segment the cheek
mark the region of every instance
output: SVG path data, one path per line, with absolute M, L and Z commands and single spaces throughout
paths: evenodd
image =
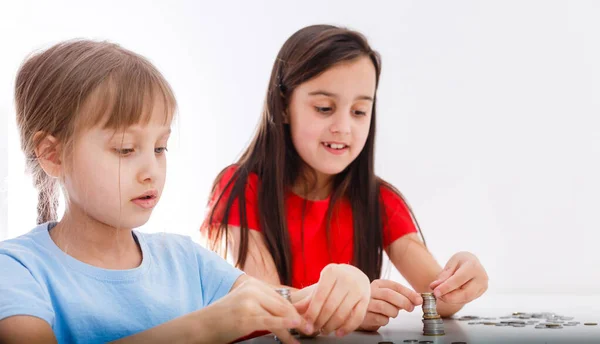
M 367 124 L 360 124 L 356 129 L 356 136 L 355 136 L 358 142 L 357 142 L 361 147 L 362 148 L 366 142 L 367 138 L 368 138 L 370 126 L 370 122 L 365 123 Z
M 118 160 L 108 159 L 101 154 L 77 154 L 72 158 L 72 163 L 67 181 L 68 186 L 73 189 L 69 191 L 79 194 L 78 198 L 82 201 L 89 200 L 92 195 L 101 197 L 111 195 L 118 193 L 119 173 L 119 167 Z M 125 167 L 121 166 L 122 170 Z

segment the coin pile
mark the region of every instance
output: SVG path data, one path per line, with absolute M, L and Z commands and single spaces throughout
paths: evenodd
M 501 316 L 500 319 L 505 319 L 499 322 L 490 320 L 496 320 L 496 318 L 487 318 L 475 316 L 463 316 L 457 319 L 460 321 L 469 321 L 468 325 L 477 325 L 481 324 L 485 325 L 496 326 L 525 327 L 529 325 L 535 325 L 535 329 L 561 329 L 565 326 L 576 326 L 581 323 L 577 321 L 572 321 L 574 317 L 563 316 L 548 312 L 534 313 L 515 312 L 511 315 L 507 316 Z
M 280 289 L 275 289 L 276 292 L 282 296 L 291 303 L 291 294 L 289 289 L 287 288 L 278 288 Z M 295 335 L 299 333 L 295 330 L 295 329 L 291 329 L 289 330 L 292 335 Z M 275 340 L 279 342 L 281 341 L 275 335 Z
M 280 289 L 276 289 L 277 294 L 278 293 L 291 303 L 291 294 L 289 289 L 287 288 L 278 288 Z
M 424 325 L 423 330 L 423 334 L 429 336 L 438 336 L 445 335 L 443 321 L 437 313 L 436 304 L 436 299 L 433 293 L 422 293 L 421 295 L 423 299 L 422 309 L 423 309 L 423 320 Z

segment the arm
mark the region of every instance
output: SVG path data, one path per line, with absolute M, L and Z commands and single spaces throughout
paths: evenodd
M 293 303 L 310 324 L 314 324 L 316 329 L 321 329 L 327 333 L 335 331 L 337 336 L 342 336 L 356 329 L 363 320 L 369 300 L 369 279 L 360 270 L 352 266 L 344 264 L 330 264 L 323 269 L 318 283 L 299 290 L 285 286 L 292 289 L 291 298 Z M 249 230 L 248 256 L 243 270 L 248 274 L 265 281 L 274 287 L 281 287 L 280 282 L 274 262 L 271 255 L 266 246 L 262 233 L 254 230 Z M 237 260 L 239 252 L 236 244 L 240 238 L 240 228 L 229 226 L 230 240 L 228 244 L 228 252 L 232 252 L 233 259 Z M 318 334 L 307 328 L 306 333 Z
M 416 233 L 413 233 L 402 236 L 389 245 L 386 251 L 390 259 L 394 265 L 412 287 L 419 293 L 427 292 L 431 292 L 430 285 L 438 276 L 442 270 L 441 266 L 437 262 L 421 241 Z M 438 299 L 437 302 L 437 310 L 439 315 L 443 317 L 447 317 L 451 316 L 460 310 L 465 304 L 450 304 Z
M 315 285 L 300 290 L 287 286 L 281 284 L 274 261 L 266 245 L 264 237 L 261 232 L 254 230 L 248 230 L 248 254 L 243 271 L 247 274 L 270 285 L 274 288 L 290 288 L 292 303 L 295 303 L 309 295 L 312 290 L 314 289 Z M 229 237 L 227 251 L 231 252 L 234 263 L 238 259 L 239 253 L 238 243 L 240 242 L 240 227 L 234 226 L 228 226 Z
M 119 340 L 114 343 L 162 343 L 166 342 L 197 343 L 225 343 L 236 339 L 235 324 L 231 323 L 232 319 L 229 309 L 224 308 L 221 302 L 195 312 L 180 317 L 150 329 Z M 12 316 L 0 321 L 0 343 L 53 343 L 57 342 L 51 327 L 45 320 L 32 316 Z M 242 275 L 235 283 L 232 290 L 236 288 L 249 277 Z

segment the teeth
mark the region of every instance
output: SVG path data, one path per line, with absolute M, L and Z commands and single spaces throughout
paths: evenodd
M 325 145 L 331 148 L 336 149 L 342 149 L 346 147 L 346 145 L 344 144 L 329 143 L 325 143 Z

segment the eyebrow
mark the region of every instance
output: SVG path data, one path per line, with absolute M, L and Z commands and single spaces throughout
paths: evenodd
M 307 94 L 310 96 L 322 95 L 325 96 L 335 98 L 339 98 L 339 96 L 338 95 L 327 91 L 321 90 L 311 92 Z M 355 98 L 355 100 L 367 100 L 373 102 L 373 97 L 364 95 L 360 95 Z
M 128 128 L 123 132 L 128 133 L 136 133 L 144 129 L 141 128 L 136 126 L 133 126 Z M 166 128 L 161 134 L 161 136 L 165 136 L 171 134 L 172 131 L 171 128 Z

